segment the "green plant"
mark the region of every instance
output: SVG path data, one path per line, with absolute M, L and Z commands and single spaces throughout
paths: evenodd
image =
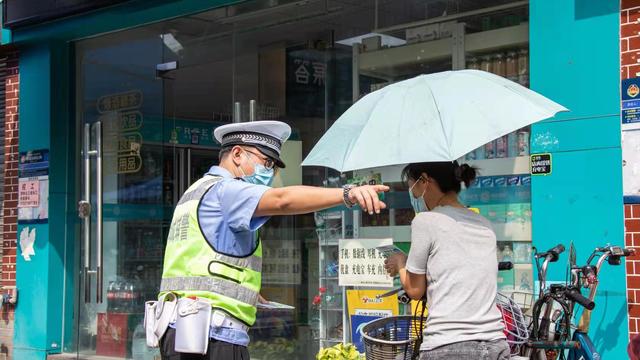
M 345 344 L 340 343 L 332 347 L 326 348 L 321 348 L 316 356 L 316 360 L 365 360 L 365 356 L 363 354 L 359 353 L 357 349 L 354 345 L 349 343 Z

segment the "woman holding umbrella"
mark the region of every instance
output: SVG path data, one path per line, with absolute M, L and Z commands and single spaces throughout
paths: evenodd
M 398 254 L 390 256 L 386 262 L 387 271 L 393 276 L 399 275 L 403 288 L 412 299 L 421 299 L 426 292 L 428 311 L 421 350 L 420 359 L 479 359 L 496 360 L 509 359 L 510 351 L 504 335 L 500 312 L 496 306 L 497 277 L 496 236 L 488 220 L 463 206 L 457 199 L 462 185 L 469 186 L 476 176 L 475 169 L 466 164 L 460 165 L 456 162 L 435 162 L 412 163 L 404 168 L 402 175 L 408 186 L 411 202 L 417 214 L 411 225 L 411 248 L 408 255 Z
M 405 291 L 415 299 L 421 299 L 426 292 L 429 310 L 420 359 L 509 359 L 509 350 L 502 331 L 501 315 L 495 304 L 497 283 L 496 236 L 487 220 L 464 207 L 456 200 L 462 183 L 468 185 L 475 177 L 475 170 L 467 165 L 459 165 L 454 160 L 491 141 L 541 120 L 550 118 L 568 109 L 533 91 L 500 76 L 477 70 L 458 70 L 422 75 L 393 84 L 364 96 L 343 113 L 308 154 L 302 165 L 330 167 L 341 172 L 410 163 L 403 171 L 417 215 L 412 224 L 412 243 L 409 256 L 397 255 L 388 258 L 387 269 L 393 275 L 399 274 Z

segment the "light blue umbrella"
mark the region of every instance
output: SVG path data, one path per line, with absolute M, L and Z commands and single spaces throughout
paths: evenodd
M 569 110 L 531 90 L 497 75 L 477 70 L 460 70 L 423 75 L 393 84 L 365 96 L 348 109 L 323 136 L 302 163 L 303 166 L 321 166 L 336 169 L 340 172 L 416 162 L 443 161 L 452 161 L 489 142 L 538 121 L 553 117 L 556 113 Z

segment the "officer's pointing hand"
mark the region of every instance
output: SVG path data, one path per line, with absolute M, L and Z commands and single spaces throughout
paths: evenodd
M 354 204 L 358 204 L 363 210 L 371 215 L 374 213 L 379 214 L 381 209 L 385 209 L 387 205 L 378 198 L 378 193 L 388 192 L 389 187 L 384 185 L 365 185 L 352 188 L 349 192 L 349 201 Z

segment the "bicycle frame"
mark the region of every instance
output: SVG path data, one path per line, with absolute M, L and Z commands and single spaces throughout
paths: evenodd
M 595 276 L 586 279 L 587 286 L 584 287 L 589 288 L 589 299 L 593 301 L 597 292 L 597 288 L 599 283 L 598 279 L 601 267 L 607 259 L 612 256 L 616 257 L 614 263 L 619 263 L 619 258 L 632 254 L 629 250 L 614 246 L 607 246 L 600 248 L 596 248 L 589 258 L 585 267 L 577 269 L 572 269 L 572 281 L 575 286 L 580 286 L 581 275 L 586 267 L 590 267 L 592 261 L 598 253 L 602 253 L 597 262 L 595 268 Z M 601 360 L 601 357 L 590 338 L 588 334 L 591 316 L 591 310 L 584 309 L 579 322 L 578 327 L 574 332 L 572 339 L 580 344 L 580 348 L 571 349 L 569 353 L 568 360 Z
M 547 348 L 569 347 L 572 345 L 564 342 L 552 342 L 549 338 L 549 329 L 552 315 L 554 298 L 547 295 L 545 291 L 547 287 L 546 280 L 547 271 L 549 263 L 557 261 L 559 254 L 564 251 L 564 246 L 558 245 L 545 253 L 536 253 L 535 258 L 540 286 L 538 299 L 534 305 L 534 314 L 538 313 L 534 318 L 534 331 L 531 332 L 531 340 L 527 346 L 523 354 L 533 360 L 547 360 L 545 350 Z M 544 313 L 540 319 L 539 312 L 544 306 Z M 540 259 L 544 259 L 542 265 L 540 265 Z M 537 321 L 540 321 L 538 325 Z

